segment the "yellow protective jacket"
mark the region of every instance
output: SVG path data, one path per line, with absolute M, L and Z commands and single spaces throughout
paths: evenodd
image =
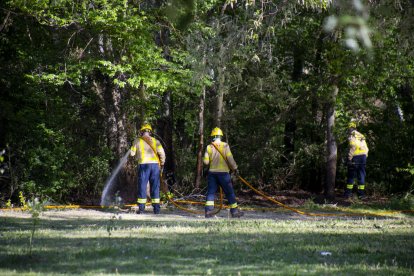
M 158 159 L 155 154 L 153 148 L 155 149 L 159 157 L 159 162 L 160 166 L 164 166 L 166 156 L 163 148 L 160 142 L 156 139 L 152 137 L 141 137 L 131 146 L 131 156 L 137 154 L 138 164 L 143 164 L 158 163 Z
M 360 155 L 364 155 L 368 156 L 368 152 L 369 150 L 366 141 L 365 136 L 359 132 L 355 130 L 353 130 L 348 138 L 349 144 L 349 150 L 348 159 L 351 160 L 355 156 Z
M 237 165 L 230 150 L 230 148 L 228 144 L 224 142 L 213 142 L 224 156 L 225 156 L 230 166 L 230 169 L 226 162 L 223 158 L 221 154 L 217 151 L 215 147 L 211 144 L 207 146 L 204 156 L 203 161 L 205 165 L 210 165 L 209 171 L 214 172 L 229 172 L 231 168 L 231 170 L 237 170 Z

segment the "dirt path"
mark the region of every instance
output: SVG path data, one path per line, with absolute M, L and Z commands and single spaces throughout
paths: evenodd
M 157 220 L 165 218 L 177 220 L 194 220 L 205 219 L 203 215 L 198 215 L 189 213 L 175 209 L 169 210 L 163 209 L 160 215 L 153 215 L 151 208 L 148 208 L 145 214 L 136 214 L 132 212 L 122 212 L 115 210 L 76 209 L 54 210 L 48 210 L 42 213 L 41 218 L 44 219 L 80 219 L 101 220 L 105 220 L 109 219 L 115 215 L 120 215 L 125 220 Z M 302 219 L 306 219 L 306 217 L 294 213 L 268 212 L 245 211 L 245 216 L 240 219 L 268 219 L 283 220 Z M 32 216 L 29 212 L 17 211 L 0 211 L 0 217 L 29 218 Z M 229 210 L 223 210 L 212 219 L 225 219 L 230 218 Z
M 150 208 L 149 206 L 144 214 L 135 214 L 133 210 L 123 211 L 112 209 L 101 210 L 97 209 L 55 209 L 44 211 L 41 215 L 41 219 L 52 220 L 75 220 L 79 219 L 98 220 L 107 220 L 114 216 L 121 216 L 123 220 L 155 220 L 173 219 L 178 221 L 193 220 L 205 220 L 204 215 L 197 215 L 182 211 L 175 208 L 163 208 L 160 215 L 153 215 L 151 206 Z M 253 209 L 245 208 L 244 212 L 245 216 L 239 219 L 244 220 L 330 220 L 334 219 L 351 220 L 358 220 L 364 217 L 362 216 L 349 217 L 338 215 L 339 216 L 314 217 L 302 215 L 280 208 L 269 210 L 262 208 Z M 29 212 L 17 211 L 0 211 L 0 217 L 29 218 L 32 216 Z M 224 209 L 213 218 L 211 220 L 231 219 L 230 214 L 228 209 Z M 385 218 L 387 217 L 376 217 L 376 219 Z M 201 207 L 196 210 L 202 211 Z

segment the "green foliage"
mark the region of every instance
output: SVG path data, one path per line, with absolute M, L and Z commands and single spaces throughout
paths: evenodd
M 407 193 L 405 196 L 401 197 L 395 197 L 391 198 L 389 205 L 390 208 L 392 209 L 405 210 L 409 210 L 414 211 L 414 195 L 410 194 Z
M 307 199 L 301 207 L 307 210 L 318 210 L 320 209 L 320 205 L 319 205 L 315 203 L 313 198 L 309 198 L 311 199 Z
M 196 161 L 195 155 L 193 150 L 189 149 L 183 149 L 177 151 L 177 175 L 179 175 L 181 184 L 178 188 L 180 193 L 184 194 L 188 194 L 193 190 L 194 186 L 194 181 L 195 177 L 194 170 L 194 165 Z
M 183 29 L 187 27 L 190 23 L 192 19 L 193 15 L 192 14 L 194 10 L 195 6 L 195 0 L 169 0 L 171 1 L 167 1 L 167 4 L 165 9 L 165 13 L 169 20 L 175 24 L 179 29 Z
M 160 193 L 160 200 L 164 202 L 168 202 L 168 199 L 173 199 L 174 197 L 174 193 L 170 192 L 165 193 L 161 192 Z
M 2 168 L 3 163 L 5 160 L 4 158 L 5 150 L 2 150 L 0 153 L 0 165 Z M 1 174 L 5 173 L 4 172 L 4 170 L 0 171 Z
M 6 150 L 4 149 L 0 151 L 0 187 L 4 186 L 8 185 L 7 184 L 10 180 L 10 172 L 8 162 L 5 157 L 6 151 Z M 1 189 L 0 190 L 0 201 L 5 200 L 7 197 L 6 193 Z
M 343 42 L 346 47 L 356 52 L 360 51 L 361 48 L 365 48 L 371 51 L 372 45 L 370 34 L 370 28 L 368 25 L 368 12 L 366 8 L 363 4 L 361 0 L 356 0 L 351 3 L 353 4 L 347 3 L 340 3 L 339 6 L 343 5 L 343 8 L 349 10 L 351 5 L 353 11 L 351 12 L 356 14 L 341 14 L 340 16 L 332 15 L 326 18 L 324 25 L 324 30 L 328 32 L 333 32 L 337 29 L 344 31 L 344 35 Z
M 8 199 L 5 205 L 6 208 L 12 208 L 13 206 L 11 202 L 11 199 Z
M 366 135 L 369 147 L 367 189 L 383 193 L 411 192 L 413 188 L 411 171 L 395 170 L 413 163 L 413 79 L 412 46 L 414 39 L 411 28 L 413 9 L 410 1 L 399 1 L 400 8 L 390 2 L 346 2 L 309 0 L 305 1 L 221 1 L 175 0 L 162 2 L 117 0 L 113 1 L 35 1 L 9 0 L 0 4 L 2 19 L 0 34 L 0 129 L 0 148 L 11 147 L 6 159 L 10 166 L 0 177 L 2 200 L 8 197 L 17 202 L 15 190 L 31 196 L 48 196 L 59 202 L 97 199 L 113 163 L 125 152 L 126 144 L 136 136 L 136 124 L 148 121 L 160 126 L 164 123 L 164 95 L 171 92 L 172 100 L 167 122 L 174 131 L 172 137 L 177 178 L 183 191 L 192 191 L 197 148 L 198 116 L 201 91 L 206 91 L 204 119 L 206 136 L 215 123 L 217 94 L 224 93 L 224 116 L 221 123 L 236 160 L 246 177 L 270 190 L 300 188 L 320 192 L 325 179 L 326 143 L 326 109 L 330 104 L 335 106 L 335 130 L 340 161 L 346 154 L 346 125 L 352 119 L 356 120 L 362 133 Z M 345 181 L 345 168 L 338 162 L 338 187 Z M 335 102 L 331 102 L 332 86 L 340 90 Z M 1 167 L 6 160 L 0 160 Z
M 12 12 L 13 22 L 3 30 L 0 49 L 7 52 L 3 59 L 1 86 L 6 92 L 1 104 L 7 111 L 1 114 L 1 120 L 5 122 L 5 131 L 0 138 L 0 144 L 7 140 L 14 152 L 15 176 L 13 180 L 27 194 L 48 196 L 58 201 L 70 201 L 87 198 L 96 198 L 101 191 L 104 180 L 108 175 L 111 163 L 117 157 L 107 140 L 107 118 L 111 105 L 108 92 L 95 92 L 101 81 L 107 90 L 117 89 L 125 99 L 122 104 L 122 108 L 129 106 L 127 100 L 131 100 L 131 109 L 142 106 L 148 118 L 155 118 L 160 100 L 158 95 L 168 89 L 180 90 L 182 77 L 186 72 L 179 63 L 173 64 L 165 59 L 161 49 L 153 39 L 153 34 L 160 29 L 155 23 L 156 9 L 143 9 L 140 3 L 124 1 L 96 1 L 92 3 L 85 1 L 42 1 L 32 2 L 12 0 L 1 5 Z M 141 83 L 145 85 L 148 101 L 137 101 L 133 92 L 140 87 Z M 183 53 L 178 50 L 174 50 L 177 57 Z M 13 105 L 18 102 L 19 109 L 14 109 Z
M 410 188 L 408 189 L 406 197 L 410 196 L 410 194 L 414 192 L 414 165 L 408 164 L 409 165 L 405 168 L 397 168 L 397 171 L 400 172 L 405 172 L 409 174 L 412 180 Z
M 22 191 L 20 191 L 19 194 L 19 204 L 22 208 L 22 209 L 26 210 L 24 209 L 28 209 L 28 207 L 25 196 L 24 196 Z

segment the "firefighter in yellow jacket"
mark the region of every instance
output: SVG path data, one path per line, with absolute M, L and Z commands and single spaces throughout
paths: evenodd
M 236 199 L 229 172 L 231 170 L 237 174 L 237 165 L 230 150 L 229 144 L 221 141 L 223 134 L 222 130 L 216 127 L 211 131 L 212 143 L 207 146 L 203 161 L 205 165 L 209 165 L 207 197 L 205 207 L 205 217 L 209 218 L 213 216 L 215 194 L 219 186 L 221 186 L 225 194 L 229 204 L 232 217 L 240 217 L 244 215 L 238 208 Z M 226 157 L 226 160 L 222 157 Z
M 358 198 L 365 198 L 365 191 L 366 161 L 368 154 L 369 150 L 366 141 L 365 136 L 356 130 L 356 124 L 352 121 L 348 126 L 349 135 L 348 140 L 349 144 L 348 161 L 348 167 L 347 184 L 344 196 L 348 198 L 352 196 L 352 192 L 354 185 L 354 179 L 357 178 L 358 182 Z
M 147 199 L 146 192 L 147 183 L 150 182 L 150 191 L 154 214 L 160 214 L 160 176 L 165 160 L 165 152 L 160 142 L 156 138 L 151 137 L 152 129 L 151 125 L 145 123 L 140 130 L 140 136 L 134 143 L 131 148 L 131 156 L 135 156 L 137 153 L 138 165 L 138 209 L 137 214 L 144 212 Z

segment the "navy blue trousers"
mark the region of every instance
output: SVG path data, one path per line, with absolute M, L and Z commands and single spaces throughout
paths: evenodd
M 147 197 L 146 192 L 147 186 L 148 180 L 150 184 L 150 189 L 151 197 L 154 208 L 155 213 L 159 212 L 160 206 L 159 207 L 160 195 L 160 171 L 158 163 L 151 163 L 149 164 L 140 164 L 138 167 L 138 205 L 140 210 L 145 210 L 145 202 Z
M 352 158 L 352 164 L 348 166 L 348 170 L 347 181 L 348 184 L 354 184 L 354 179 L 357 178 L 359 186 L 365 184 L 366 170 L 366 155 L 357 155 Z
M 226 172 L 208 172 L 208 185 L 206 201 L 208 203 L 214 201 L 215 195 L 220 185 L 221 186 L 225 194 L 232 211 L 237 207 L 237 203 L 236 198 L 232 184 L 230 174 Z M 205 209 L 207 213 L 207 211 L 211 211 L 214 209 L 214 205 L 206 205 Z

